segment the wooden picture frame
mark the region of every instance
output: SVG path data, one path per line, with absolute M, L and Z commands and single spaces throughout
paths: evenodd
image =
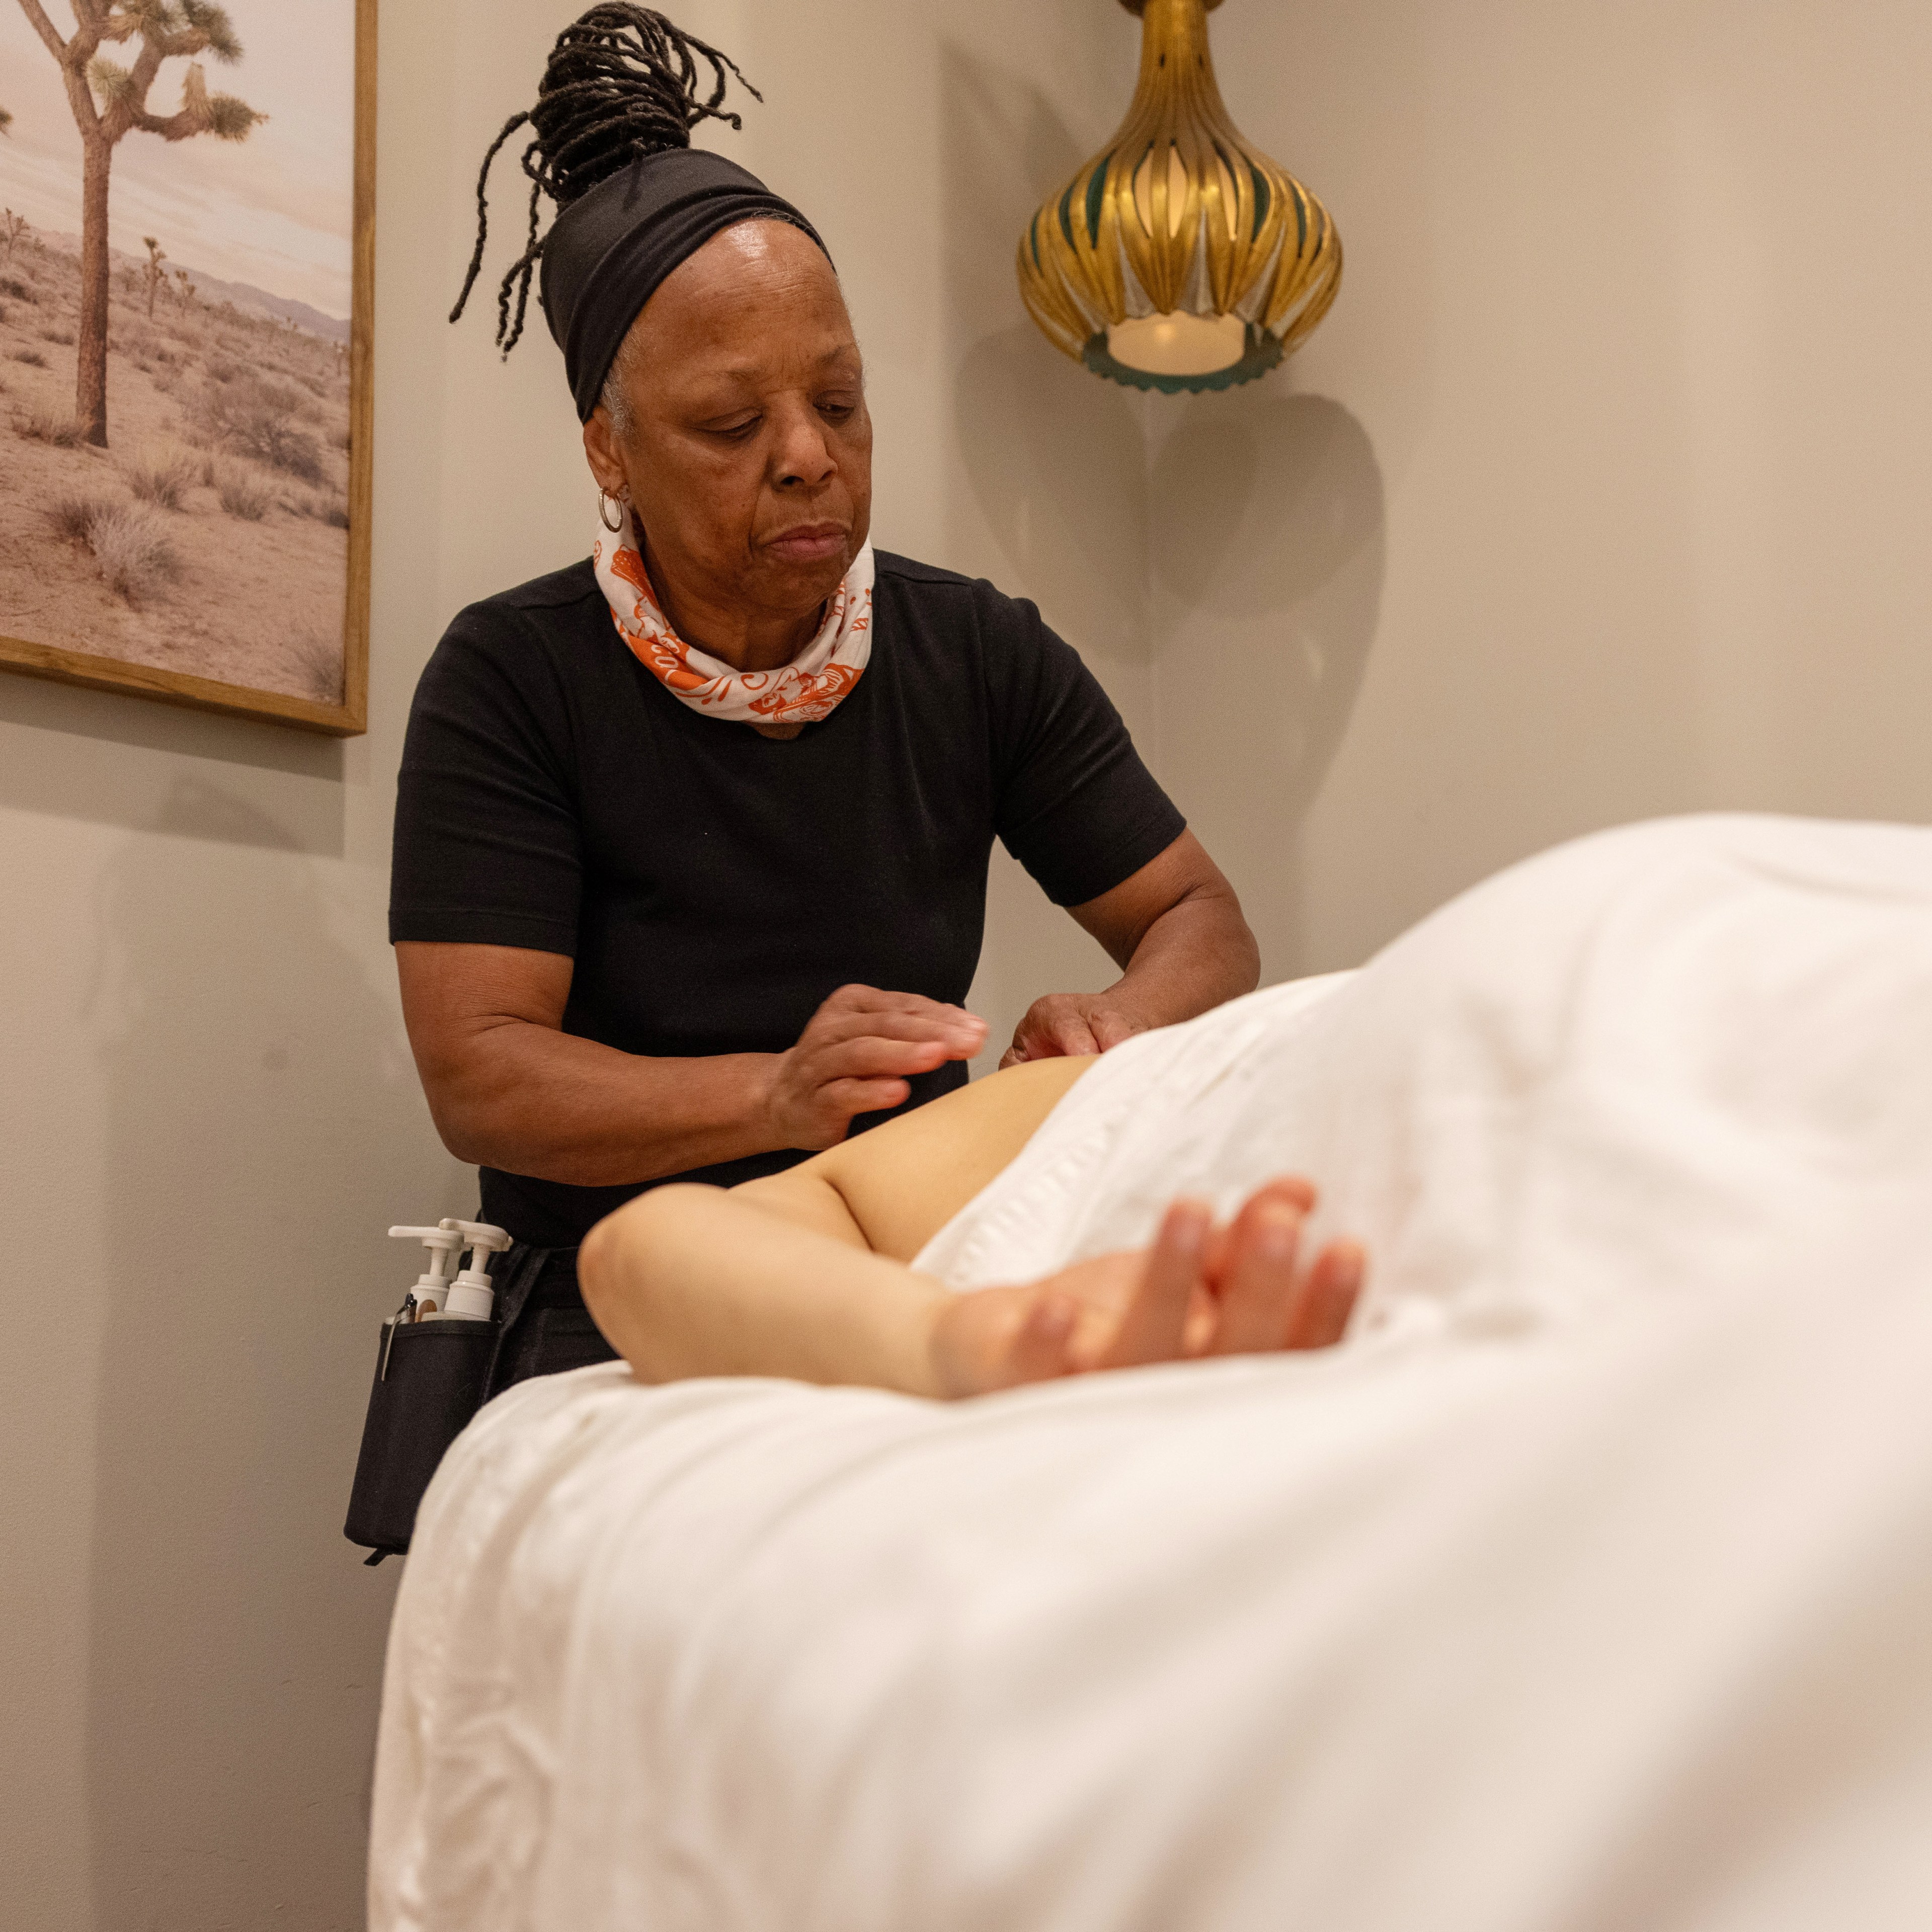
M 0 60 L 0 203 L 7 197 L 9 129 L 30 92 L 40 114 L 39 206 L 49 205 L 47 94 L 78 123 L 74 73 L 101 128 L 76 134 L 74 236 L 40 240 L 34 282 L 0 258 L 0 323 L 27 308 L 9 290 L 28 290 L 46 346 L 0 327 L 0 669 L 344 737 L 367 730 L 372 466 L 374 272 L 377 0 L 182 0 L 140 16 L 161 26 L 127 32 L 122 0 L 0 0 L 42 43 L 40 62 Z M 160 134 L 169 152 L 197 133 L 247 142 L 278 111 L 212 91 L 229 76 L 247 87 L 248 35 L 268 6 L 278 17 L 264 32 L 288 35 L 291 15 L 349 16 L 354 108 L 348 148 L 348 339 L 326 310 L 273 290 L 272 276 L 214 278 L 184 244 L 178 268 L 156 238 L 145 237 L 149 263 L 98 244 L 97 298 L 89 303 L 90 217 L 109 203 L 113 182 L 92 182 L 90 148 L 116 124 L 108 117 L 140 87 L 122 148 Z M 142 346 L 125 371 L 169 438 L 161 457 L 116 448 L 108 431 L 116 324 Z M 86 625 L 87 609 L 103 611 L 102 630 L 140 628 L 136 656 L 80 646 L 115 640 L 58 634 Z M 24 607 L 52 595 L 38 563 L 82 576 L 54 615 L 29 620 Z M 29 377 L 38 396 L 71 369 L 75 402 L 71 423 L 20 393 Z M 328 610 L 338 577 L 342 592 L 340 660 L 330 658 Z M 314 138 L 284 56 L 280 70 L 298 133 Z M 88 391 L 89 314 L 103 316 L 92 350 L 106 374 Z M 63 494 L 56 471 L 92 479 L 99 488 Z M 185 344 L 195 338 L 220 348 L 198 368 Z M 144 584 L 140 560 L 158 554 L 161 566 Z M 16 500 L 8 502 L 8 452 L 15 451 Z M 8 210 L 15 239 L 36 229 Z M 106 396 L 91 436 L 90 393 Z M 117 548 L 112 520 L 138 533 Z M 126 224 L 116 211 L 110 233 L 119 244 Z

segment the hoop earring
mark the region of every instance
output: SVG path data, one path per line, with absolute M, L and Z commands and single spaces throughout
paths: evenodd
M 598 512 L 600 521 L 607 530 L 614 534 L 621 530 L 623 524 L 623 508 L 621 498 L 614 498 L 600 488 L 598 494 Z M 616 511 L 616 520 L 613 520 L 607 513 L 606 506 L 615 505 Z

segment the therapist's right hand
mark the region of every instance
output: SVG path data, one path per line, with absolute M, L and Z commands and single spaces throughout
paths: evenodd
M 775 1145 L 819 1150 L 842 1142 L 854 1115 L 896 1107 L 909 1096 L 908 1077 L 976 1054 L 986 1043 L 986 1023 L 964 1010 L 918 996 L 850 984 L 837 990 L 819 1007 L 794 1048 L 776 1058 L 766 1100 Z

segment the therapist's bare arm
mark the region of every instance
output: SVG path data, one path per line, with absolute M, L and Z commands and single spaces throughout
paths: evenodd
M 561 1030 L 574 969 L 568 956 L 510 947 L 404 941 L 396 946 L 406 1024 L 431 1113 L 446 1145 L 459 1159 L 542 1179 L 586 1186 L 628 1184 L 776 1148 L 826 1148 L 842 1140 L 853 1115 L 895 1106 L 908 1096 L 908 1077 L 974 1054 L 984 1042 L 985 1024 L 960 1010 L 913 995 L 847 986 L 826 1000 L 789 1052 L 670 1059 L 632 1055 Z
M 1100 992 L 1052 994 L 1036 1001 L 1021 1022 L 1002 1064 L 1106 1052 L 1133 1034 L 1190 1018 L 1256 988 L 1259 980 L 1259 953 L 1233 888 L 1192 832 L 1184 832 L 1167 849 L 1111 892 L 1068 910 L 1124 970 L 1120 980 Z

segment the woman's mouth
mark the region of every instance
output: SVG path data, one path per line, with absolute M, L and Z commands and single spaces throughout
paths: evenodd
M 820 523 L 798 526 L 768 541 L 766 548 L 773 556 L 790 564 L 811 564 L 821 562 L 844 553 L 848 535 L 843 526 L 833 524 Z

